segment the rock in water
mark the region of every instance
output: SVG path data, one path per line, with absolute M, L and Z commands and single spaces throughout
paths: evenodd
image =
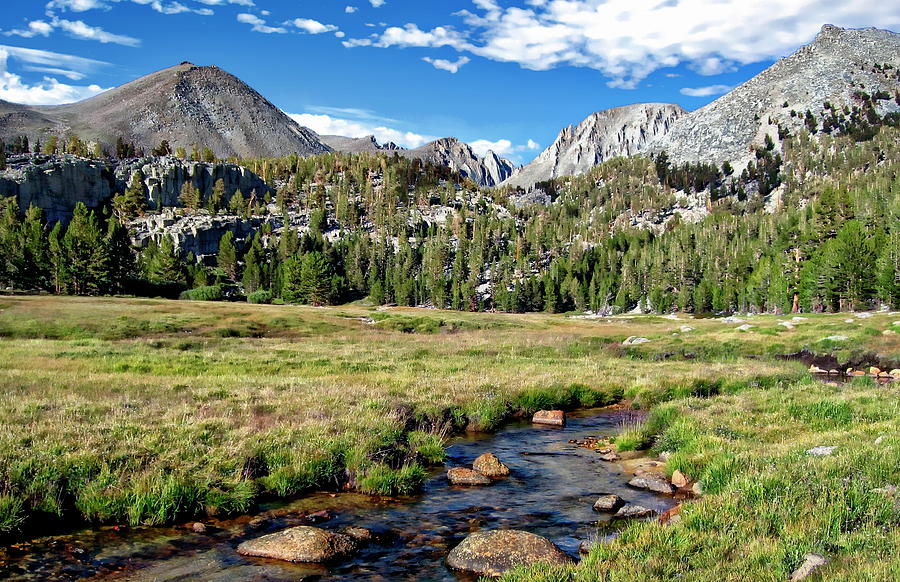
M 631 519 L 651 517 L 657 513 L 653 510 L 636 504 L 629 504 L 618 510 L 614 516 L 617 519 Z
M 528 532 L 512 530 L 478 532 L 470 535 L 448 554 L 447 563 L 452 569 L 468 572 L 478 575 L 496 577 L 517 566 L 533 564 L 538 562 L 559 565 L 571 564 L 573 560 L 549 540 Z
M 509 467 L 500 461 L 498 457 L 491 453 L 485 453 L 477 458 L 473 464 L 473 469 L 477 472 L 490 478 L 502 478 L 508 476 L 510 473 Z
M 674 493 L 674 489 L 670 483 L 661 476 L 653 473 L 644 472 L 635 476 L 628 484 L 633 487 L 640 489 L 645 489 L 657 493 L 670 495 Z
M 565 426 L 566 422 L 566 419 L 564 411 L 558 410 L 543 410 L 535 413 L 533 417 L 533 423 L 556 426 Z
M 451 484 L 456 485 L 475 486 L 488 485 L 492 483 L 492 480 L 486 476 L 476 471 L 470 469 L 459 467 L 448 469 L 447 477 Z
M 330 562 L 344 558 L 354 553 L 358 548 L 357 542 L 348 536 L 309 526 L 299 526 L 244 542 L 238 546 L 237 552 L 244 556 L 267 558 L 292 562 L 319 563 Z
M 191 529 L 196 533 L 205 533 L 207 529 L 205 525 L 205 524 L 198 522 L 192 524 Z
M 678 488 L 682 488 L 687 486 L 690 482 L 686 475 L 683 474 L 680 470 L 676 470 L 673 474 L 671 479 L 672 485 Z
M 618 495 L 610 494 L 600 496 L 593 506 L 593 510 L 600 512 L 610 512 L 614 511 L 624 504 L 624 502 Z
M 820 555 L 811 553 L 804 556 L 804 563 L 792 573 L 789 579 L 792 582 L 803 580 L 809 577 L 817 569 L 827 564 L 827 559 Z

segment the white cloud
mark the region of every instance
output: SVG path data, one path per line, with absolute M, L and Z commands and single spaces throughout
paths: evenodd
M 74 12 L 81 12 L 98 9 L 109 9 L 108 3 L 103 0 L 53 0 L 45 6 L 48 11 L 56 9 L 61 10 L 66 10 Z
M 30 85 L 23 82 L 21 76 L 9 72 L 7 64 L 10 57 L 15 57 L 14 51 L 9 48 L 0 46 L 0 99 L 16 103 L 31 105 L 54 105 L 79 101 L 95 95 L 105 90 L 97 85 L 77 86 L 60 83 L 57 79 L 50 77 L 44 77 L 40 83 Z M 45 53 L 45 57 L 55 53 Z
M 227 5 L 236 5 L 250 7 L 256 6 L 253 0 L 196 0 L 196 1 L 206 5 L 216 6 Z
M 60 67 L 83 73 L 92 73 L 103 67 L 109 66 L 107 62 L 54 52 L 6 45 L 0 45 L 0 49 L 8 56 L 26 64 L 53 67 Z
M 680 91 L 681 94 L 692 97 L 704 97 L 724 94 L 730 91 L 733 87 L 726 85 L 712 85 L 710 86 L 691 88 L 682 88 Z
M 382 6 L 386 3 L 386 0 L 369 0 L 370 4 L 375 8 L 378 8 Z
M 288 115 L 301 125 L 309 128 L 321 135 L 337 135 L 358 138 L 374 135 L 380 143 L 392 142 L 408 148 L 417 148 L 436 139 L 435 137 L 397 129 L 363 120 L 356 120 L 337 117 L 325 114 L 306 113 Z
M 319 34 L 329 32 L 337 31 L 339 27 L 328 24 L 324 24 L 316 20 L 304 18 L 296 18 L 296 19 L 283 23 L 286 25 L 291 25 L 308 34 Z
M 128 36 L 111 33 L 100 27 L 96 27 L 88 25 L 82 21 L 72 21 L 61 19 L 54 19 L 52 23 L 53 27 L 60 29 L 68 33 L 72 37 L 84 40 L 94 40 L 104 44 L 111 43 L 134 47 L 140 46 L 141 40 Z
M 437 69 L 446 71 L 454 74 L 458 72 L 460 68 L 469 63 L 470 59 L 467 57 L 461 57 L 455 62 L 443 59 L 433 59 L 429 57 L 424 57 L 422 60 L 431 64 Z
M 345 7 L 345 13 L 350 14 L 356 13 L 358 9 L 357 7 L 349 5 Z
M 115 4 L 129 0 L 51 0 L 46 6 L 47 13 L 52 16 L 57 11 L 85 12 L 91 10 L 109 10 Z M 167 1 L 161 0 L 130 0 L 133 3 L 150 7 L 157 12 L 168 15 L 190 12 L 200 15 L 213 15 L 213 11 L 207 8 L 192 8 L 176 0 Z M 255 6 L 253 0 L 194 0 L 207 6 L 218 6 L 231 4 L 249 7 Z
M 26 65 L 22 67 L 22 69 L 29 72 L 40 72 L 55 75 L 63 76 L 76 81 L 86 78 L 86 74 L 76 71 L 61 68 Z
M 387 28 L 372 45 L 380 47 L 426 47 L 447 46 L 496 61 L 516 63 L 525 68 L 543 70 L 565 66 L 586 67 L 598 70 L 608 77 L 610 87 L 633 88 L 654 71 L 684 64 L 702 74 L 718 74 L 740 65 L 775 59 L 790 53 L 811 40 L 826 21 L 845 27 L 877 26 L 894 29 L 900 28 L 900 12 L 895 3 L 873 0 L 837 3 L 832 0 L 757 0 L 752 2 L 741 0 L 528 0 L 525 7 L 502 7 L 494 0 L 474 0 L 476 14 L 466 10 L 456 13 L 466 26 L 461 31 L 446 25 L 423 31 L 415 24 Z M 362 42 L 350 39 L 346 46 L 367 46 Z
M 273 27 L 266 24 L 266 21 L 253 14 L 245 13 L 241 13 L 236 16 L 238 22 L 252 25 L 252 31 L 268 34 L 274 33 L 283 34 L 288 32 L 286 28 L 282 27 Z
M 517 162 L 522 153 L 539 149 L 539 144 L 533 140 L 529 139 L 525 145 L 514 145 L 509 139 L 501 139 L 496 141 L 482 140 L 473 141 L 469 143 L 475 153 L 483 157 L 490 151 L 501 157 L 513 158 Z

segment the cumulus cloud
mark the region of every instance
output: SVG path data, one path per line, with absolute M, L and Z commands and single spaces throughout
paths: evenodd
M 408 148 L 416 148 L 437 139 L 436 137 L 405 131 L 379 124 L 375 124 L 365 120 L 358 120 L 335 117 L 327 114 L 303 113 L 305 114 L 288 114 L 291 118 L 301 125 L 309 128 L 321 135 L 337 135 L 358 138 L 373 135 L 381 143 L 392 142 Z
M 285 25 L 291 25 L 303 32 L 310 34 L 321 34 L 323 33 L 337 31 L 339 27 L 328 24 L 324 24 L 316 20 L 304 18 L 296 18 L 296 19 L 286 22 Z
M 726 85 L 712 85 L 710 86 L 691 88 L 682 88 L 680 91 L 681 94 L 692 97 L 704 97 L 724 94 L 730 91 L 733 87 Z
M 21 76 L 8 71 L 8 61 L 10 57 L 28 53 L 22 53 L 11 47 L 0 46 L 0 99 L 16 103 L 31 105 L 54 105 L 79 101 L 95 95 L 105 90 L 98 85 L 78 86 L 61 83 L 56 78 L 44 77 L 41 82 L 34 84 L 24 83 Z M 33 51 L 44 55 L 32 55 L 41 60 L 56 54 L 43 51 Z M 66 55 L 57 55 L 63 57 Z
M 433 65 L 437 69 L 446 71 L 454 74 L 458 72 L 460 68 L 469 63 L 470 59 L 467 57 L 461 57 L 456 61 L 451 61 L 443 59 L 433 59 L 429 57 L 424 57 L 422 60 Z
M 387 47 L 428 47 L 447 46 L 496 61 L 515 63 L 527 69 L 542 70 L 565 66 L 588 67 L 603 72 L 612 87 L 633 88 L 654 71 L 684 64 L 701 74 L 715 75 L 745 64 L 774 59 L 790 53 L 811 40 L 825 21 L 848 27 L 870 26 L 875 23 L 884 28 L 900 28 L 900 12 L 893 3 L 873 0 L 858 0 L 852 3 L 836 3 L 831 0 L 759 0 L 752 2 L 744 0 L 686 0 L 672 1 L 650 0 L 528 0 L 525 7 L 514 6 L 502 7 L 494 0 L 474 0 L 474 12 L 465 10 L 456 13 L 465 27 L 441 26 L 424 31 L 415 24 L 386 28 L 370 46 Z M 349 39 L 346 46 L 367 46 L 365 42 Z
M 345 13 L 350 14 L 357 12 L 358 8 L 354 6 L 349 5 L 345 7 Z
M 91 10 L 109 10 L 115 4 L 126 1 L 150 7 L 157 12 L 168 15 L 190 12 L 201 15 L 212 15 L 213 11 L 207 8 L 192 8 L 176 0 L 167 1 L 161 0 L 51 0 L 46 6 L 47 13 L 52 16 L 56 11 L 85 12 Z M 207 6 L 217 6 L 229 4 L 251 7 L 255 5 L 253 0 L 194 0 Z
M 238 22 L 249 24 L 252 26 L 251 30 L 257 32 L 265 34 L 270 34 L 275 33 L 280 34 L 284 34 L 288 32 L 286 28 L 269 26 L 266 21 L 253 14 L 247 13 L 241 13 L 236 16 Z
M 526 152 L 539 149 L 539 144 L 533 140 L 528 140 L 526 144 L 522 145 L 514 145 L 509 139 L 502 139 L 495 141 L 485 140 L 481 139 L 469 143 L 475 153 L 483 157 L 490 151 L 501 157 L 505 157 L 513 159 L 513 161 L 519 161 L 520 155 Z
M 375 8 L 378 8 L 382 6 L 386 3 L 386 0 L 369 0 L 370 4 Z

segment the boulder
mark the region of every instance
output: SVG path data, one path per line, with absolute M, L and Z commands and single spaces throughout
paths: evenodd
M 900 369 L 894 369 L 892 370 L 891 370 L 890 374 L 893 378 L 897 378 L 900 379 Z
M 473 464 L 473 469 L 477 472 L 487 477 L 494 479 L 502 478 L 508 476 L 510 473 L 509 467 L 500 461 L 498 457 L 491 453 L 485 453 L 478 457 Z
M 792 582 L 803 580 L 812 575 L 814 571 L 828 563 L 827 559 L 819 554 L 809 553 L 804 556 L 804 561 L 791 575 L 788 579 Z
M 207 528 L 203 523 L 198 522 L 191 524 L 191 530 L 196 533 L 201 533 L 201 534 L 206 532 Z
M 600 496 L 593 506 L 594 511 L 603 512 L 611 512 L 615 511 L 625 503 L 618 495 L 610 494 Z
M 482 576 L 499 577 L 507 571 L 518 566 L 534 564 L 539 562 L 555 565 L 570 565 L 573 561 L 567 554 L 546 538 L 527 532 L 515 530 L 499 530 L 497 531 L 484 531 L 471 534 L 448 554 L 447 563 L 450 568 Z
M 299 526 L 244 542 L 238 546 L 237 551 L 240 555 L 273 559 L 292 562 L 323 563 L 342 559 L 354 553 L 358 548 L 358 543 L 349 536 L 309 526 Z
M 832 455 L 838 447 L 834 446 L 819 446 L 813 448 L 806 451 L 807 454 L 811 456 L 821 457 L 828 456 Z
M 566 422 L 565 412 L 560 410 L 541 410 L 534 414 L 532 422 L 535 424 L 539 424 L 557 426 L 565 426 Z
M 744 332 L 749 331 L 755 327 L 755 326 L 749 324 L 745 324 L 736 328 L 737 331 L 742 331 Z
M 872 366 L 871 368 L 870 366 L 868 373 L 873 376 L 877 376 L 882 372 L 879 368 Z
M 470 469 L 459 467 L 449 469 L 447 475 L 448 479 L 452 485 L 477 486 L 488 485 L 492 483 L 492 480 L 486 476 L 476 471 Z
M 615 519 L 633 519 L 650 517 L 656 514 L 654 510 L 635 504 L 628 504 L 619 509 L 614 516 Z
M 686 325 L 680 328 L 681 333 L 689 333 L 693 331 L 695 329 L 691 327 Z
M 355 526 L 350 526 L 343 528 L 342 533 L 351 538 L 361 545 L 365 545 L 373 541 L 376 536 L 372 531 L 366 528 Z
M 640 489 L 645 489 L 657 493 L 670 495 L 674 493 L 674 489 L 670 483 L 660 475 L 654 473 L 644 472 L 635 476 L 627 485 Z
M 810 374 L 822 374 L 820 375 L 828 374 L 828 371 L 825 370 L 814 365 L 811 365 L 809 369 Z
M 687 476 L 679 470 L 675 470 L 672 476 L 671 481 L 672 485 L 678 488 L 683 488 L 687 486 L 690 482 Z
M 691 491 L 695 496 L 699 497 L 703 495 L 703 490 L 702 485 L 698 482 L 697 482 L 692 485 Z
M 652 341 L 647 338 L 639 337 L 635 336 L 631 336 L 624 341 L 622 345 L 625 346 L 633 346 L 648 343 Z
M 621 458 L 619 455 L 613 452 L 601 454 L 598 458 L 602 461 L 609 462 L 614 462 L 620 460 Z
M 849 339 L 847 336 L 841 335 L 834 335 L 825 338 L 826 341 L 839 342 L 847 341 Z

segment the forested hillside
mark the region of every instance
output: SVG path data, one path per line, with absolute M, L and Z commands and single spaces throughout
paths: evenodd
M 182 294 L 186 298 L 332 304 L 369 297 L 374 304 L 424 305 L 464 310 L 625 312 L 636 308 L 649 312 L 824 311 L 900 306 L 900 135 L 895 116 L 873 117 L 870 104 L 883 96 L 865 97 L 858 109 L 810 120 L 807 132 L 769 137 L 755 148 L 755 162 L 737 171 L 730 165 L 671 165 L 665 156 L 614 158 L 582 176 L 544 183 L 536 193 L 510 189 L 484 190 L 447 169 L 387 153 L 339 154 L 242 161 L 277 191 L 276 196 L 237 192 L 228 200 L 219 186 L 202 193 L 186 184 L 177 209 L 148 208 L 145 188 L 138 178 L 106 208 L 78 208 L 70 224 L 45 224 L 39 209 L 18 209 L 14 198 L 4 199 L 0 222 L 0 286 L 72 294 Z M 226 231 L 216 256 L 197 257 L 180 249 L 176 237 L 156 233 L 142 249 L 131 249 L 128 234 L 147 229 L 147 216 L 169 211 L 173 222 L 187 224 L 209 214 L 239 222 L 255 216 L 261 226 L 246 240 Z

